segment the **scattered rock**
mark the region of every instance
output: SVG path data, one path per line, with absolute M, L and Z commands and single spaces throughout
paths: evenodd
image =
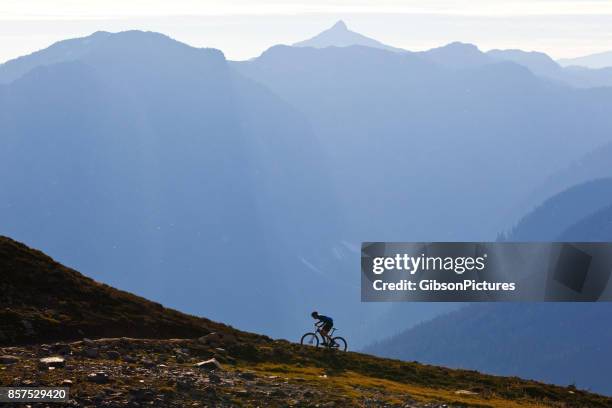
M 140 401 L 138 402 L 147 401 L 151 401 L 155 398 L 155 393 L 151 390 L 145 388 L 142 388 L 138 389 L 134 389 L 129 391 L 130 394 L 130 398 L 134 401 Z
M 199 338 L 198 341 L 203 344 L 210 345 L 216 344 L 220 343 L 221 339 L 221 335 L 217 333 L 213 332 Z
M 92 358 L 97 358 L 99 355 L 99 349 L 95 347 L 87 347 L 83 349 L 82 353 L 85 357 Z
M 223 341 L 226 346 L 232 345 L 236 343 L 237 341 L 235 336 L 231 334 L 227 333 L 223 335 Z
M 284 397 L 288 395 L 283 391 L 280 389 L 275 389 L 277 390 L 272 391 L 271 395 L 277 397 Z
M 208 398 L 215 399 L 217 398 L 217 393 L 214 387 L 213 386 L 209 386 L 204 389 L 204 393 Z
M 16 356 L 10 355 L 4 355 L 0 356 L 0 364 L 6 365 L 10 365 L 18 363 L 20 360 L 20 358 Z
M 29 336 L 34 335 L 35 333 L 32 323 L 26 320 L 22 320 L 22 324 L 24 328 L 26 333 L 25 334 Z
M 242 372 L 238 374 L 239 377 L 245 380 L 249 380 L 249 381 L 257 379 L 255 373 L 248 371 L 245 372 Z
M 472 391 L 466 390 L 459 390 L 455 391 L 455 394 L 462 395 L 478 395 L 478 393 Z
M 49 357 L 41 358 L 39 361 L 39 365 L 43 368 L 61 368 L 65 366 L 65 359 L 62 357 L 56 356 L 52 356 L 54 357 Z
M 152 368 L 156 366 L 157 364 L 154 362 L 153 361 L 144 359 L 144 360 L 141 361 L 141 364 L 146 368 Z
M 104 384 L 109 382 L 110 380 L 108 374 L 102 371 L 97 371 L 99 372 L 92 373 L 87 376 L 87 381 L 99 384 Z
M 133 357 L 129 355 L 126 355 L 122 357 L 123 361 L 127 362 L 128 363 L 135 363 L 136 361 L 137 360 Z
M 113 360 L 118 360 L 120 357 L 121 356 L 119 352 L 115 351 L 107 351 L 106 354 L 107 358 Z
M 72 351 L 70 346 L 68 344 L 56 343 L 51 348 L 52 351 L 57 354 L 65 356 L 70 355 Z
M 190 379 L 181 378 L 176 381 L 176 387 L 178 390 L 185 391 L 191 390 L 195 387 L 194 380 Z
M 204 361 L 199 362 L 194 365 L 196 367 L 201 369 L 212 370 L 221 370 L 223 369 L 221 365 L 215 358 L 211 358 L 211 359 Z

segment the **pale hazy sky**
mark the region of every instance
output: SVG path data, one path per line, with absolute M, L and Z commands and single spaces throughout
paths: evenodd
M 355 0 L 351 1 L 289 0 L 282 1 L 274 0 L 172 0 L 0 0 L 0 62 L 43 48 L 58 40 L 88 35 L 98 30 L 115 31 L 134 29 L 158 31 L 194 46 L 219 48 L 231 59 L 245 59 L 258 55 L 270 46 L 279 43 L 289 44 L 310 37 L 332 25 L 337 19 L 344 19 L 349 28 L 394 46 L 414 50 L 422 50 L 455 41 L 471 42 L 486 50 L 493 48 L 517 48 L 543 51 L 556 58 L 578 56 L 612 49 L 612 0 Z

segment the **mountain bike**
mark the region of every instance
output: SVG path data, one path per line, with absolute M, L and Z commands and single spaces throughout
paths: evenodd
M 330 332 L 328 333 L 328 337 L 331 338 L 331 343 L 328 341 L 324 341 L 325 337 L 321 333 L 319 328 L 315 323 L 316 332 L 309 332 L 304 334 L 301 339 L 301 344 L 306 346 L 317 347 L 320 345 L 329 349 L 335 350 L 346 351 L 348 346 L 346 340 L 342 337 L 333 337 L 334 332 L 338 329 L 332 328 Z

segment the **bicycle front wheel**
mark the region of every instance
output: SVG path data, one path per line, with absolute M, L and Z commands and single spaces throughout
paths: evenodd
M 307 333 L 302 336 L 301 340 L 301 344 L 306 346 L 315 347 L 315 348 L 319 346 L 319 340 L 318 336 L 314 333 L 310 332 L 312 333 Z
M 347 343 L 345 339 L 341 337 L 334 337 L 333 340 L 333 345 L 332 347 L 341 351 L 346 351 L 348 347 Z

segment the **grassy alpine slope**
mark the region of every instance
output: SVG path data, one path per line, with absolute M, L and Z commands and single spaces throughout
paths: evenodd
M 160 305 L 96 282 L 54 261 L 45 255 L 7 238 L 0 238 L 0 286 L 2 297 L 0 312 L 0 384 L 19 386 L 70 386 L 73 406 L 117 407 L 124 406 L 148 406 L 171 407 L 198 406 L 222 407 L 245 406 L 342 406 L 436 407 L 445 405 L 455 407 L 612 407 L 612 399 L 572 388 L 555 386 L 520 379 L 484 375 L 474 371 L 455 370 L 375 357 L 351 352 L 346 353 L 307 348 L 285 341 L 240 331 L 225 325 L 164 308 Z M 212 362 L 197 364 L 215 358 L 219 366 Z

